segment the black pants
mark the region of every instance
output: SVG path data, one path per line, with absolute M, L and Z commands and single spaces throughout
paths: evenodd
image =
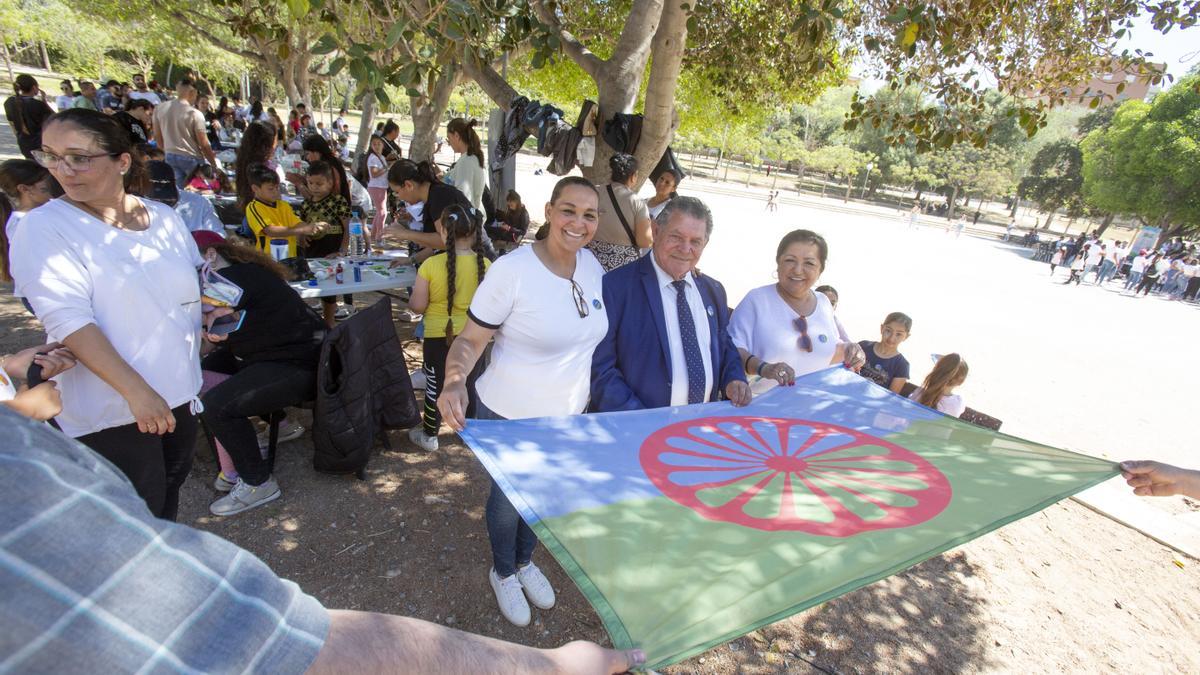
M 132 483 L 155 517 L 175 521 L 178 513 L 179 491 L 191 469 L 197 430 L 197 420 L 190 410 L 190 403 L 179 406 L 172 410 L 176 423 L 175 431 L 161 436 L 139 431 L 136 423 L 105 429 L 75 439 L 90 448 L 118 467 Z
M 437 436 L 442 418 L 437 405 L 444 383 L 449 344 L 445 338 L 427 338 L 423 339 L 423 368 L 426 380 L 424 399 L 423 424 L 426 435 Z M 466 416 L 473 417 L 475 413 L 475 385 L 478 378 L 483 373 L 485 358 L 481 357 L 468 377 L 467 384 L 469 400 Z
M 1138 287 L 1134 291 L 1135 296 L 1139 292 L 1143 292 L 1143 295 L 1147 295 L 1154 287 L 1158 281 L 1158 276 L 1153 276 L 1145 275 Z
M 263 458 L 258 446 L 257 436 L 250 416 L 266 416 L 277 410 L 311 400 L 315 397 L 316 363 L 270 361 L 241 364 L 225 351 L 218 351 L 206 357 L 202 364 L 204 369 L 232 375 L 228 379 L 209 390 L 202 398 L 204 409 L 202 416 L 207 428 L 221 443 L 229 454 L 241 479 L 251 485 L 260 485 L 270 477 L 271 471 L 268 460 Z
M 1200 291 L 1200 276 L 1189 278 L 1184 293 L 1184 298 L 1189 299 L 1195 299 Z

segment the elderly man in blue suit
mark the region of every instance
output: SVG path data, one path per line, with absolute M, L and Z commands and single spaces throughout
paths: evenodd
M 752 400 L 738 351 L 728 333 L 729 312 L 726 292 L 718 281 L 698 273 L 695 269 L 712 232 L 712 214 L 701 200 L 691 197 L 672 198 L 656 218 L 652 252 L 603 276 L 603 296 L 610 325 L 606 336 L 593 354 L 590 410 L 597 412 L 676 406 L 727 399 L 737 406 L 745 406 Z

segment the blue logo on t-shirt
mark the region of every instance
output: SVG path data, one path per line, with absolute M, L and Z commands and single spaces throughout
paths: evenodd
M 593 306 L 598 310 L 602 308 L 602 305 L 599 299 L 593 299 Z
M 818 341 L 822 343 L 826 343 L 828 340 L 827 336 L 823 334 L 819 334 L 821 335 L 818 335 Z

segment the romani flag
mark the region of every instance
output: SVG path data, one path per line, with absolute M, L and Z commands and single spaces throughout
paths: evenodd
M 617 649 L 644 648 L 649 669 L 666 666 L 899 571 L 1041 509 L 1118 474 L 1114 463 L 1042 445 L 975 426 L 904 399 L 838 366 L 798 379 L 795 386 L 774 388 L 740 410 L 725 402 L 639 411 L 506 421 L 472 420 L 462 435 L 497 483 L 598 612 Z

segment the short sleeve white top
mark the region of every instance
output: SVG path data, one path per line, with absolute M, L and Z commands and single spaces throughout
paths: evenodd
M 4 370 L 0 367 L 0 401 L 9 401 L 13 399 L 17 393 L 15 384 Z
M 954 394 L 950 394 L 941 397 L 937 404 L 936 409 L 943 413 L 956 418 L 962 415 L 966 408 L 964 399 L 960 395 Z M 915 401 L 918 401 L 924 389 L 919 387 L 910 394 L 908 398 Z
M 752 289 L 738 305 L 732 314 L 729 331 L 735 345 L 768 362 L 783 362 L 791 366 L 798 377 L 831 366 L 839 341 L 839 330 L 832 305 L 824 293 L 814 293 L 817 303 L 813 312 L 806 317 L 808 333 L 814 350 L 806 353 L 799 345 L 801 335 L 795 324 L 797 313 L 781 298 L 775 284 Z M 752 387 L 756 392 L 771 388 L 776 382 L 763 377 Z
M 376 176 L 371 175 L 371 169 L 386 169 L 387 165 L 385 161 L 373 152 L 368 155 L 367 163 L 369 180 L 367 188 L 378 188 L 387 189 L 389 186 L 387 176 L 387 172 L 385 171 Z
M 551 273 L 530 247 L 521 247 L 497 260 L 490 268 L 476 292 L 468 312 L 469 316 L 480 325 L 497 330 L 491 363 L 477 382 L 478 398 L 484 405 L 502 417 L 513 419 L 580 414 L 585 410 L 589 397 L 592 354 L 608 330 L 607 314 L 603 306 L 601 281 L 603 269 L 590 251 L 583 249 L 576 254 L 575 283 L 582 289 L 587 316 L 580 318 L 570 281 Z
M 203 261 L 193 240 L 177 213 L 166 205 L 140 199 L 150 215 L 150 228 L 140 232 L 116 229 L 61 199 L 56 199 L 28 213 L 12 246 L 12 271 L 18 291 L 30 302 L 47 332 L 47 342 L 60 341 L 89 324 L 95 324 L 122 357 L 173 408 L 195 399 L 201 385 L 199 358 L 200 297 L 197 268 Z M 63 401 L 63 411 L 56 419 L 64 432 L 73 438 L 135 421 L 124 398 L 81 363 L 56 377 Z
M 13 210 L 5 224 L 5 231 L 6 239 L 10 244 L 14 240 L 17 229 L 21 219 L 25 216 L 26 212 Z M 14 296 L 21 297 L 17 292 L 14 285 Z

